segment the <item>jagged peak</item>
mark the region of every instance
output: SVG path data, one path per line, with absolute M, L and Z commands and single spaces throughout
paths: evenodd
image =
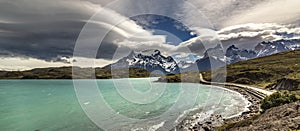
M 229 46 L 227 50 L 234 49 L 240 49 L 237 47 L 233 44 L 234 45 Z
M 119 61 L 110 65 L 113 65 L 108 67 L 121 68 L 125 68 L 132 67 L 139 68 L 143 68 L 150 72 L 155 70 L 159 70 L 167 74 L 174 74 L 179 73 L 179 67 L 173 57 L 169 56 L 165 57 L 166 56 L 161 55 L 160 51 L 156 49 L 151 49 L 142 51 L 139 52 L 131 51 L 128 56 L 125 57 L 119 60 Z

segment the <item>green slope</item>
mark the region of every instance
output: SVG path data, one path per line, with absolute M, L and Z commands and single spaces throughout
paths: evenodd
M 251 60 L 243 61 L 233 64 L 227 66 L 227 82 L 230 82 L 243 84 L 254 85 L 265 88 L 270 87 L 279 82 L 284 78 L 286 78 L 291 81 L 300 83 L 300 50 L 296 50 L 294 51 L 283 52 L 269 56 L 257 58 Z M 204 77 L 205 79 L 210 80 L 212 76 L 210 72 L 205 72 Z M 298 84 L 298 88 L 300 88 L 299 86 Z
M 143 69 L 138 68 L 122 69 L 116 69 L 112 72 L 110 68 L 93 68 L 65 67 L 53 67 L 49 68 L 38 68 L 26 71 L 0 71 L 0 79 L 73 79 L 71 78 L 78 79 L 90 79 L 94 78 L 101 79 L 122 78 L 132 78 L 149 77 L 150 73 L 147 71 Z M 76 70 L 73 73 L 72 70 Z

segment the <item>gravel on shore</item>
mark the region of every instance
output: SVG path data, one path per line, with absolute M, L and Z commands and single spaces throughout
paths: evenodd
M 204 131 L 217 130 L 216 128 L 225 124 L 229 122 L 236 122 L 247 119 L 254 116 L 258 113 L 260 112 L 260 99 L 251 94 L 244 90 L 238 87 L 230 86 L 225 86 L 225 88 L 238 92 L 242 95 L 251 103 L 247 111 L 242 112 L 240 115 L 230 118 L 226 119 L 221 116 L 222 115 L 216 114 L 211 115 L 209 114 L 205 114 L 210 117 L 204 118 L 203 119 L 203 114 L 194 111 L 189 113 L 185 119 L 178 125 L 174 128 L 174 130 L 181 131 L 181 130 L 188 131 L 195 130 L 200 131 Z

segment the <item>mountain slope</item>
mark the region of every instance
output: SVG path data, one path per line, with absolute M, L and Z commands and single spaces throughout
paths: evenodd
M 249 120 L 245 120 L 235 124 L 227 125 L 228 127 L 223 128 L 218 130 L 234 131 L 239 130 L 241 131 L 252 130 L 295 130 L 300 129 L 300 109 L 299 104 L 300 106 L 300 101 L 298 101 L 293 103 L 287 104 L 269 109 L 264 112 L 264 113 Z
M 195 71 L 205 71 L 213 69 L 215 69 L 226 66 L 224 54 L 223 50 L 221 46 L 222 45 L 217 45 L 216 47 L 207 49 L 204 53 L 204 56 L 201 58 L 195 61 L 195 63 L 191 64 L 186 68 L 182 69 L 182 72 Z
M 160 71 L 165 74 L 178 74 L 180 71 L 180 69 L 175 60 L 170 56 L 167 57 L 163 56 L 159 50 L 147 50 L 145 51 L 139 52 L 135 52 L 133 51 L 127 56 L 119 60 L 115 63 L 106 66 L 106 68 L 118 69 L 135 68 L 141 68 L 146 70 L 150 72 L 155 71 Z
M 300 49 L 300 40 L 296 39 L 294 40 L 279 40 L 270 42 L 266 42 L 264 41 L 260 43 L 259 43 L 255 46 L 254 50 L 240 49 L 233 45 L 228 48 L 226 52 L 226 62 L 229 64 L 235 63 L 241 61 L 252 59 L 256 58 L 270 55 L 278 53 L 285 51 L 288 51 Z
M 300 89 L 299 85 L 300 81 L 300 50 L 291 51 L 283 52 L 268 56 L 258 58 L 250 60 L 238 62 L 227 66 L 227 81 L 230 82 L 243 84 L 256 85 L 261 87 L 274 88 L 279 85 L 285 84 L 285 86 L 293 86 L 292 89 L 296 90 L 297 88 Z M 207 80 L 211 80 L 210 72 L 206 72 L 204 76 Z M 212 76 L 215 77 L 217 76 Z

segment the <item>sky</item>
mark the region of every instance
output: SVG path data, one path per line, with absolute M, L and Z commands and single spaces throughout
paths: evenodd
M 141 15 L 132 17 L 129 19 L 131 19 L 137 23 L 139 25 L 143 27 L 143 29 L 147 30 L 151 30 L 153 31 L 153 35 L 165 35 L 166 37 L 166 41 L 168 44 L 175 45 L 179 45 L 181 42 L 186 41 L 197 36 L 197 35 L 192 33 L 194 32 L 180 22 L 171 18 L 164 16 L 152 14 L 144 14 L 146 15 Z
M 184 0 L 121 0 L 117 1 L 105 0 L 53 0 L 49 1 L 41 0 L 0 0 L 0 70 L 25 70 L 40 67 L 69 66 L 76 61 L 73 56 L 75 47 L 82 47 L 76 56 L 85 61 L 93 61 L 93 64 L 81 65 L 84 66 L 99 67 L 104 66 L 125 55 L 131 50 L 135 50 L 139 51 L 151 48 L 157 48 L 167 55 L 180 54 L 184 55 L 195 54 L 201 56 L 206 48 L 215 46 L 215 44 L 221 43 L 225 48 L 233 44 L 241 48 L 252 49 L 258 42 L 265 41 L 272 41 L 280 39 L 300 39 L 300 0 L 294 0 Z M 101 34 L 105 34 L 104 39 L 97 44 L 93 46 L 92 42 L 98 39 Z M 90 27 L 88 36 L 83 35 L 85 27 Z M 95 49 L 97 53 L 95 55 L 91 55 Z M 84 44 L 78 46 L 79 42 L 84 42 Z

